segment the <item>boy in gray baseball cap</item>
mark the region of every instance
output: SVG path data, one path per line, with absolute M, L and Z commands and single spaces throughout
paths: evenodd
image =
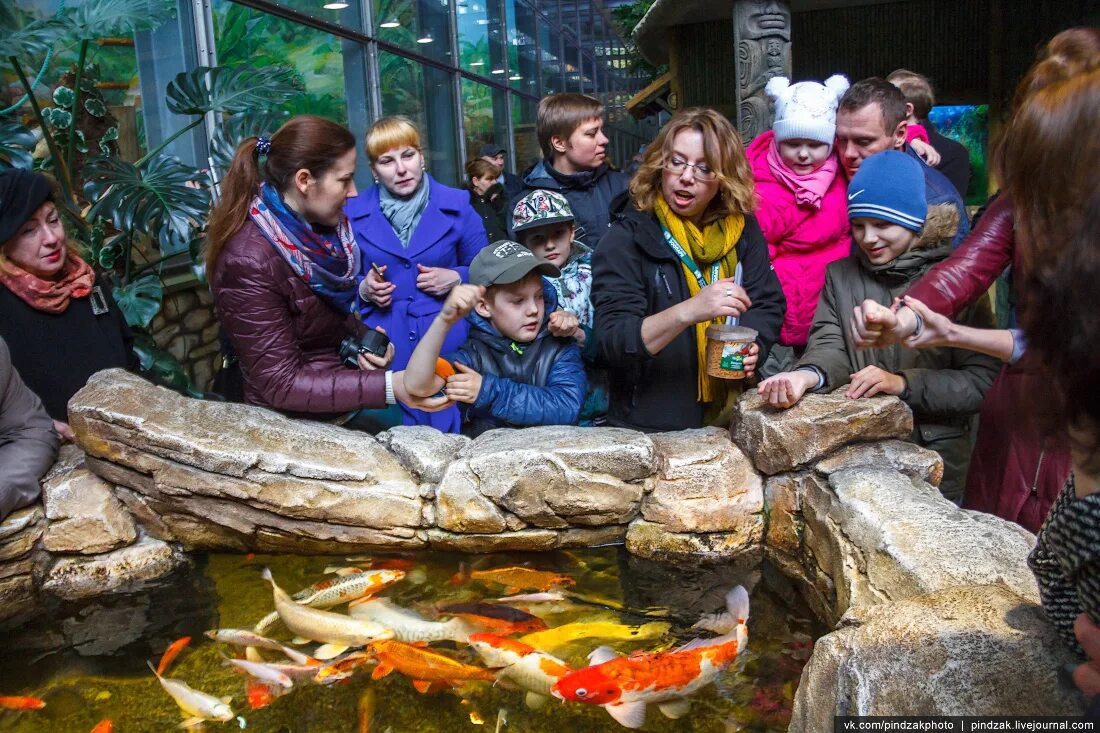
M 470 284 L 453 287 L 437 317 L 413 352 L 404 374 L 404 384 L 410 394 L 428 396 L 440 391 L 463 407 L 463 432 L 475 436 L 491 428 L 564 424 L 575 425 L 586 394 L 587 382 L 579 348 L 573 339 L 554 336 L 548 329 L 549 315 L 557 308 L 557 293 L 542 277 L 560 277 L 559 267 L 540 259 L 518 242 L 499 240 L 482 249 L 469 265 Z M 440 352 L 448 330 L 464 316 L 471 323 L 468 338 L 459 351 L 440 360 Z

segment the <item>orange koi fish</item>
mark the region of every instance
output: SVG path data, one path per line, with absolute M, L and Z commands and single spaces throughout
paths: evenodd
M 263 708 L 271 704 L 278 696 L 275 689 L 271 686 L 257 679 L 249 679 L 246 683 L 246 696 L 250 709 L 254 710 Z
M 554 685 L 573 670 L 561 660 L 524 643 L 489 633 L 478 633 L 470 636 L 469 641 L 487 666 L 496 670 L 497 679 L 508 679 L 527 691 L 526 704 L 533 709 L 537 709 L 545 703 Z
M 169 666 L 189 643 L 191 639 L 190 635 L 178 639 L 168 646 L 164 652 L 156 670 L 158 675 L 163 675 Z
M 502 636 L 530 633 L 547 629 L 547 624 L 540 618 L 524 611 L 510 607 L 483 602 L 451 604 L 440 608 L 441 613 L 462 617 Z
M 575 584 L 574 580 L 566 576 L 546 571 L 541 571 L 523 567 L 514 566 L 480 571 L 474 571 L 470 573 L 470 578 L 484 582 L 505 586 L 510 594 L 523 590 L 530 590 L 547 591 L 555 587 Z
M 371 566 L 372 569 L 387 570 L 398 570 L 407 572 L 415 567 L 416 563 L 412 559 L 396 558 L 389 558 L 380 560 L 372 561 Z
M 414 688 L 423 693 L 440 688 L 442 682 L 451 687 L 464 680 L 476 680 L 495 681 L 494 675 L 488 669 L 465 664 L 443 654 L 401 642 L 390 640 L 370 642 L 369 647 L 379 663 L 372 672 L 372 679 L 378 679 L 387 675 L 395 670 L 411 678 Z
M 333 661 L 319 669 L 313 678 L 318 684 L 329 684 L 349 678 L 359 666 L 373 662 L 374 658 L 371 654 L 363 652 L 352 652 L 339 659 Z
M 0 708 L 19 710 L 35 710 L 44 708 L 47 704 L 39 698 L 28 696 L 0 696 Z
M 653 703 L 668 717 L 675 719 L 686 714 L 691 704 L 687 697 L 711 682 L 734 661 L 747 644 L 748 636 L 746 624 L 749 611 L 749 599 L 744 587 L 738 586 L 727 594 L 726 600 L 731 626 L 736 618 L 735 626 L 722 636 L 694 641 L 671 651 L 652 653 L 635 653 L 628 657 L 620 657 L 610 648 L 600 647 L 590 655 L 591 666 L 567 674 L 552 686 L 551 693 L 561 699 L 603 706 L 616 721 L 628 728 L 639 728 L 645 723 L 646 704 Z
M 114 731 L 113 722 L 109 719 L 104 719 L 97 724 L 89 733 L 113 733 Z

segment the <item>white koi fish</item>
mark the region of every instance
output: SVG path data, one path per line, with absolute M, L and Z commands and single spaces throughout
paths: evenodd
M 453 618 L 443 622 L 430 621 L 411 610 L 399 607 L 386 599 L 373 598 L 354 603 L 349 607 L 349 612 L 353 618 L 369 620 L 391 629 L 396 640 L 407 643 L 449 640 L 464 642 L 472 634 L 482 629 L 478 626 L 461 618 Z
M 149 667 L 165 690 L 188 717 L 180 723 L 180 728 L 192 728 L 210 720 L 226 722 L 234 718 L 235 714 L 228 704 L 232 697 L 219 698 L 192 688 L 182 681 L 163 677 L 157 673 L 151 661 Z
M 366 571 L 360 573 L 319 582 L 294 594 L 291 599 L 303 605 L 318 609 L 328 609 L 353 600 L 376 593 L 404 578 L 406 574 L 400 570 L 383 569 Z M 254 628 L 256 634 L 265 634 L 279 619 L 278 612 L 272 612 L 259 621 Z

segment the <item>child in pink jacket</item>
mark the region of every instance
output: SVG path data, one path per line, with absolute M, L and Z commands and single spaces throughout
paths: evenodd
M 788 303 L 777 346 L 759 371 L 762 379 L 783 370 L 804 352 L 828 264 L 849 255 L 851 246 L 847 212 L 846 181 L 833 148 L 837 104 L 849 85 L 846 78 L 836 74 L 822 84 L 811 82 L 790 83 L 786 77 L 771 78 L 764 91 L 775 100 L 776 115 L 773 129 L 755 138 L 746 150 L 753 171 L 758 201 L 756 216 L 768 243 L 771 260 Z

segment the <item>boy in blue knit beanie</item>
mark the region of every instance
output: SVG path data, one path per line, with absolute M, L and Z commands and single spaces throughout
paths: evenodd
M 848 213 L 857 250 L 851 257 L 829 264 L 806 350 L 794 371 L 781 373 L 760 383 L 759 394 L 777 408 L 793 407 L 807 391 L 840 392 L 850 400 L 882 395 L 896 395 L 912 409 L 914 416 L 913 442 L 938 452 L 945 461 L 940 489 L 946 497 L 961 503 L 970 453 L 970 423 L 1001 364 L 996 359 L 974 352 L 951 348 L 909 349 L 900 345 L 877 349 L 856 349 L 851 320 L 855 310 L 866 298 L 890 305 L 932 266 L 947 257 L 959 223 L 957 210 L 949 204 L 927 206 L 923 173 L 918 161 L 899 151 L 885 151 L 865 159 L 848 187 Z M 993 321 L 987 300 L 960 314 L 958 321 L 975 327 L 991 328 Z

